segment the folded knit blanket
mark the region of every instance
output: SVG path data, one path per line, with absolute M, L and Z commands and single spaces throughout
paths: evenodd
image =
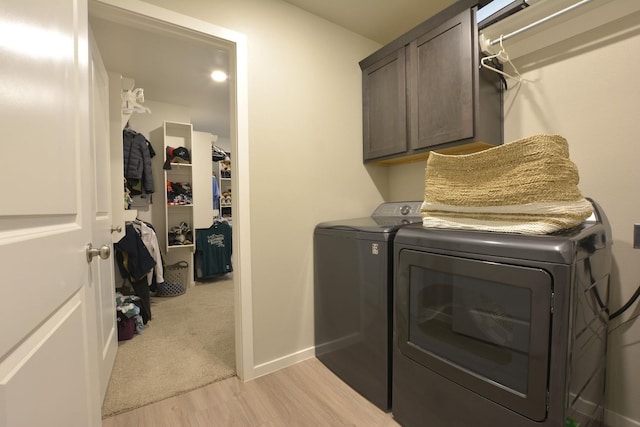
M 422 206 L 423 226 L 430 227 L 480 230 L 531 234 L 546 234 L 579 225 L 593 213 L 593 206 L 582 195 L 577 186 L 579 179 L 577 167 L 570 159 L 567 141 L 559 135 L 536 135 L 475 153 L 464 155 L 445 155 L 434 152 L 430 153 L 425 173 L 425 194 Z

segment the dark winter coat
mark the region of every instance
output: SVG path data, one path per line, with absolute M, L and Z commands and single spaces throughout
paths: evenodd
M 141 180 L 144 189 L 146 193 L 153 193 L 154 189 L 151 158 L 150 145 L 149 141 L 141 134 L 129 129 L 123 129 L 124 175 L 129 180 Z

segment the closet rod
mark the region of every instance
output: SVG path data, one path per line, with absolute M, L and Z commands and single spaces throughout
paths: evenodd
M 566 13 L 578 7 L 590 2 L 592 0 L 582 0 L 566 8 L 556 12 L 546 17 L 525 26 L 499 38 L 491 41 L 488 46 L 493 46 L 497 44 L 502 40 L 503 41 L 515 36 L 532 28 L 557 17 Z

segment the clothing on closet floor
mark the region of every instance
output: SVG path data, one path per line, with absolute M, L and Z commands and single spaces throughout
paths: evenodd
M 133 318 L 135 325 L 135 329 L 136 333 L 141 334 L 144 330 L 144 322 L 142 317 L 140 314 L 141 310 L 140 303 L 140 298 L 136 296 L 126 296 L 117 291 L 115 295 L 116 305 L 116 309 L 118 316 L 118 321 L 123 322 L 127 319 Z
M 124 128 L 123 133 L 124 176 L 130 183 L 133 194 L 141 194 L 136 192 L 143 190 L 147 193 L 154 193 L 151 159 L 155 153 L 149 141 L 141 134 L 131 129 Z
M 195 257 L 198 268 L 196 270 L 200 275 L 196 274 L 196 278 L 201 279 L 211 278 L 215 276 L 228 273 L 233 271 L 231 258 L 232 252 L 232 228 L 226 221 L 218 220 L 209 228 L 196 230 L 196 255 Z

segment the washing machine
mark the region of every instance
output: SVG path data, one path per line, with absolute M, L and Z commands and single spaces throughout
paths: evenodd
M 388 411 L 391 406 L 391 358 L 393 274 L 393 241 L 397 231 L 405 225 L 421 223 L 420 201 L 383 203 L 368 217 L 319 223 L 314 229 L 314 305 L 316 357 L 333 372 L 356 391 L 383 410 Z

